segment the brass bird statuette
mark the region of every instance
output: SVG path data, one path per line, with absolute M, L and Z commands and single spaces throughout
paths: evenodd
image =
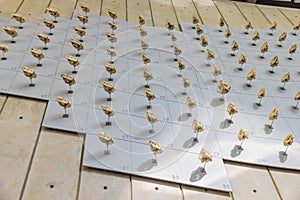
M 290 56 L 288 59 L 291 60 L 293 60 L 292 55 L 295 54 L 295 53 L 297 49 L 297 44 L 293 44 L 290 48 L 289 50 Z
M 300 28 L 300 21 L 299 21 L 293 26 L 293 30 L 294 30 L 292 34 L 295 35 L 297 35 L 297 32 Z
M 243 63 L 244 65 L 247 61 L 247 58 L 245 54 L 243 53 L 241 53 L 239 57 L 238 62 L 240 64 L 240 68 L 239 66 L 238 70 L 243 71 Z
M 139 25 L 141 25 L 141 26 L 145 24 L 145 20 L 143 16 L 141 15 L 139 15 L 138 18 Z
M 188 105 L 189 111 L 188 116 L 192 116 L 192 109 L 196 107 L 197 105 L 196 99 L 195 101 L 191 96 L 188 96 L 186 102 L 187 107 Z
M 183 90 L 182 95 L 187 95 L 186 89 L 189 87 L 190 87 L 190 82 L 188 78 L 183 76 L 182 79 L 182 83 L 184 88 L 184 92 Z
M 147 68 L 143 68 L 143 76 L 146 82 L 146 83 L 145 87 L 148 88 L 150 88 L 149 83 L 149 81 L 153 79 L 153 76 L 151 71 Z
M 150 140 L 149 143 L 150 149 L 154 156 L 153 160 L 152 158 L 152 163 L 157 164 L 157 154 L 161 154 L 163 151 L 164 150 L 161 144 L 157 143 L 156 141 Z
M 260 34 L 256 29 L 252 36 L 252 42 L 253 40 L 252 45 L 252 46 L 256 46 L 256 41 L 260 39 Z
M 114 143 L 114 138 L 108 134 L 103 132 L 104 133 L 101 133 L 97 134 L 97 136 L 101 142 L 105 144 L 106 146 L 106 150 L 104 151 L 104 155 L 110 155 L 109 146 L 109 145 L 113 145 Z
M 117 55 L 115 49 L 114 49 L 110 47 L 106 47 L 106 50 L 108 54 L 110 57 L 110 61 L 109 62 L 110 64 L 114 64 L 113 57 Z
M 18 36 L 18 32 L 13 28 L 12 27 L 4 26 L 3 29 L 7 34 L 11 36 L 12 39 L 11 39 L 10 43 L 15 43 L 17 42 L 13 39 Z
M 283 145 L 287 147 L 286 148 L 284 152 L 282 152 L 283 155 L 287 155 L 287 153 L 288 147 L 292 145 L 294 141 L 294 138 L 292 134 L 288 134 L 284 139 L 283 141 Z
M 208 49 L 206 49 L 206 54 L 207 62 L 208 60 L 207 66 L 210 66 L 210 61 L 214 59 L 215 57 L 214 52 L 213 54 L 212 50 Z
M 77 82 L 76 81 L 74 77 L 68 74 L 63 73 L 62 72 L 61 77 L 66 84 L 70 86 L 69 87 L 68 94 L 72 94 L 73 93 L 72 86 L 73 85 Z
M 90 11 L 90 8 L 88 7 L 89 6 L 83 3 L 79 3 L 79 5 L 81 9 L 85 14 L 86 17 L 87 15 Z
M 43 22 L 45 25 L 45 26 L 49 28 L 49 32 L 48 35 L 53 35 L 52 30 L 53 29 L 55 28 L 55 25 L 53 21 L 49 20 L 44 18 L 43 21 Z
M 193 14 L 192 18 L 192 22 L 194 25 L 193 29 L 195 29 L 195 27 L 200 21 L 198 17 L 194 14 Z
M 219 20 L 219 25 L 220 29 L 219 27 L 219 32 L 220 32 L 224 31 L 221 29 L 224 27 L 225 23 L 225 21 L 223 17 L 222 16 Z
M 174 43 L 178 40 L 177 39 L 176 35 L 172 32 L 170 34 L 171 41 L 172 39 L 172 43 L 171 47 L 173 47 L 177 44 Z
M 274 56 L 270 62 L 270 67 L 273 67 L 271 68 L 273 69 L 268 71 L 273 74 L 274 72 L 275 74 L 274 69 L 274 68 L 278 66 L 279 64 L 279 60 L 278 56 Z
M 169 36 L 171 32 L 171 31 L 175 29 L 175 25 L 172 23 L 168 21 L 166 25 L 166 26 L 169 31 Z
M 72 27 L 73 29 L 77 34 L 77 35 L 81 36 L 80 37 L 79 41 L 82 42 L 83 42 L 83 38 L 82 40 L 83 36 L 87 35 L 86 34 L 86 31 L 80 27 L 78 26 L 74 26 Z
M 33 56 L 34 57 L 38 59 L 38 63 L 37 66 L 40 67 L 42 66 L 41 61 L 44 57 L 45 57 L 43 52 L 41 50 L 34 48 L 30 48 L 30 52 Z
M 142 38 L 146 36 L 147 34 L 147 32 L 142 25 L 139 25 L 138 27 L 140 34 L 140 35 Z
M 33 87 L 36 85 L 34 84 L 32 79 L 33 79 L 37 78 L 37 74 L 36 71 L 31 68 L 23 66 L 22 69 L 23 72 L 25 76 L 29 78 L 30 80 L 30 82 L 29 87 Z
M 261 105 L 262 100 L 265 96 L 266 95 L 265 88 L 263 87 L 261 87 L 258 92 L 257 95 L 258 99 L 259 99 L 261 100 L 257 103 L 256 104 L 257 106 L 261 106 L 262 104 Z
M 272 111 L 270 112 L 269 116 L 269 120 L 271 120 L 271 124 L 270 124 L 266 126 L 270 129 L 273 129 L 273 126 L 274 120 L 277 120 L 279 115 L 279 112 L 277 107 L 274 107 Z
M 101 108 L 105 115 L 107 115 L 108 118 L 106 122 L 106 126 L 110 126 L 112 123 L 110 120 L 111 117 L 115 115 L 115 111 L 110 107 L 106 105 L 101 105 Z
M 54 18 L 53 22 L 56 23 L 57 23 L 57 18 L 60 17 L 60 14 L 58 10 L 53 8 L 47 8 L 46 10 L 53 18 L 54 16 Z
M 109 16 L 111 17 L 113 21 L 116 19 L 117 19 L 117 14 L 113 11 L 109 9 L 108 8 L 108 12 L 107 10 Z
M 300 91 L 298 91 L 294 96 L 294 100 L 297 101 L 295 106 L 293 106 L 293 109 L 298 110 L 298 106 L 300 99 Z
M 249 70 L 247 76 L 247 80 L 248 80 L 250 81 L 246 84 L 247 86 L 248 87 L 252 87 L 251 83 L 252 81 L 252 80 L 256 79 L 256 72 L 253 68 Z
M 290 72 L 286 72 L 286 73 L 282 75 L 281 79 L 281 83 L 283 83 L 283 84 L 280 88 L 281 90 L 285 90 L 285 86 L 287 82 L 289 82 L 291 77 L 290 76 Z
M 251 21 L 247 20 L 245 27 L 245 30 L 247 30 L 243 33 L 248 34 L 249 33 L 249 29 L 253 29 L 253 27 Z
M 79 57 L 80 57 L 80 55 L 79 51 L 83 50 L 84 48 L 83 44 L 79 40 L 71 39 L 70 40 L 70 41 L 73 47 L 77 50 L 77 54 L 74 56 Z
M 232 42 L 231 49 L 232 51 L 231 56 L 235 56 L 235 50 L 236 52 L 239 48 L 239 46 L 236 40 L 233 40 Z
M 208 151 L 203 148 L 202 148 L 199 155 L 199 161 L 200 159 L 201 163 L 204 163 L 203 167 L 201 168 L 201 172 L 204 173 L 206 173 L 206 169 L 205 168 L 207 163 L 212 161 L 212 156 Z
M 104 63 L 106 64 L 104 65 L 106 70 L 110 75 L 108 79 L 108 81 L 113 81 L 112 74 L 115 74 L 117 71 L 114 65 L 108 63 Z
M 155 99 L 156 97 L 154 93 L 150 89 L 145 87 L 144 90 L 144 92 L 149 103 L 146 107 L 147 109 L 151 109 L 152 108 L 151 103 L 151 101 Z
M 279 37 L 279 39 L 278 37 L 279 42 L 278 46 L 281 47 L 282 47 L 282 42 L 286 40 L 287 36 L 287 32 L 283 32 Z
M 112 30 L 112 34 L 114 34 L 114 31 L 117 30 L 117 24 L 114 22 L 109 22 L 108 25 L 109 25 L 111 30 Z
M 117 37 L 115 35 L 108 32 L 106 32 L 106 36 L 107 38 L 111 43 L 111 48 L 114 48 L 114 43 L 117 42 Z
M 204 48 L 208 45 L 208 41 L 204 35 L 203 34 L 200 38 L 202 48 L 202 52 L 204 52 Z
M 199 132 L 203 132 L 204 130 L 204 126 L 201 122 L 196 119 L 193 120 L 193 125 L 192 123 L 194 133 L 196 134 L 194 139 L 192 140 L 195 142 L 199 142 L 198 137 Z
M 8 47 L 5 45 L 1 43 L 0 44 L 0 51 L 2 51 L 2 56 L 1 60 L 7 60 L 7 57 L 5 57 L 5 53 L 9 52 L 8 51 Z
M 182 52 L 182 50 L 176 45 L 174 45 L 173 48 L 175 56 L 174 61 L 178 61 L 178 54 L 179 56 Z
M 25 23 L 25 19 L 22 15 L 18 14 L 14 13 L 16 14 L 12 14 L 12 19 L 13 19 L 18 22 L 19 22 L 19 27 L 17 28 L 22 29 L 23 29 L 23 28 L 22 24 Z
M 68 100 L 62 97 L 56 97 L 56 100 L 59 105 L 64 108 L 64 113 L 62 117 L 64 118 L 68 118 L 69 116 L 69 114 L 67 114 L 67 108 L 70 108 L 71 106 L 71 102 Z
M 238 109 L 235 104 L 234 104 L 231 102 L 230 102 L 227 107 L 227 111 L 230 116 L 230 119 L 226 119 L 227 122 L 229 123 L 233 123 L 233 119 L 232 121 L 233 115 L 238 113 Z
M 220 101 L 224 101 L 224 95 L 228 93 L 230 91 L 231 87 L 232 86 L 228 85 L 230 84 L 222 80 L 220 81 L 219 82 L 219 83 L 217 87 L 217 92 L 222 95 L 222 99 L 221 97 Z
M 177 64 L 179 71 L 179 72 L 178 76 L 181 77 L 182 75 L 182 70 L 185 69 L 185 66 L 181 59 L 179 59 L 177 60 Z
M 158 120 L 158 118 L 154 113 L 147 111 L 146 112 L 146 117 L 148 121 L 151 125 L 151 130 L 150 128 L 149 133 L 154 133 L 154 131 L 153 126 L 154 128 L 154 122 L 155 124 Z
M 225 38 L 225 39 L 224 43 L 227 44 L 228 43 L 228 39 L 230 38 L 232 34 L 229 27 L 227 27 L 224 34 Z
M 148 43 L 143 39 L 141 39 L 140 42 L 141 47 L 144 52 L 147 51 L 145 50 L 149 48 L 149 47 Z
M 196 24 L 195 29 L 196 27 L 196 32 L 197 36 L 196 39 L 199 40 L 200 40 L 200 36 L 202 35 L 204 31 L 199 24 Z
M 268 53 L 268 42 L 264 42 L 262 46 L 260 48 L 261 55 L 260 58 L 264 59 L 264 55 L 267 51 Z
M 244 140 L 248 139 L 249 137 L 249 136 L 246 130 L 242 128 L 241 128 L 238 134 L 238 140 L 242 142 L 241 143 L 238 148 L 240 149 L 244 149 L 242 147 Z
M 275 21 L 274 20 L 270 27 L 269 29 L 270 29 L 269 35 L 273 35 L 273 31 L 276 30 L 277 26 L 277 22 Z
M 141 54 L 143 62 L 146 68 L 147 66 L 147 64 L 151 62 L 150 56 L 149 58 L 143 51 Z
M 107 99 L 107 101 L 112 101 L 112 99 L 111 95 L 115 90 L 114 85 L 106 81 L 102 81 L 102 84 L 103 88 L 109 95 Z
M 214 77 L 214 78 L 213 82 L 217 82 L 217 77 L 221 75 L 222 73 L 222 72 L 218 65 L 216 64 L 214 64 L 212 68 L 212 73 Z
M 48 49 L 47 44 L 48 43 L 50 42 L 50 39 L 48 35 L 38 32 L 36 32 L 36 34 L 38 37 L 44 44 L 43 50 L 47 50 Z
M 86 29 L 85 24 L 88 23 L 89 19 L 87 18 L 89 17 L 78 13 L 77 15 L 76 15 L 79 21 L 82 22 L 83 26 L 82 25 L 82 29 Z
M 66 58 L 70 65 L 72 65 L 74 69 L 72 72 L 73 74 L 77 74 L 76 67 L 79 66 L 80 63 L 79 62 L 78 58 L 70 55 L 67 55 Z

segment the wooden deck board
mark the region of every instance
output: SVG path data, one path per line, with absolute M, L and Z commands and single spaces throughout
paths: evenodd
M 51 2 L 49 6 L 50 7 L 55 8 L 60 11 L 59 12 L 61 16 L 62 17 L 67 18 L 71 18 L 73 11 L 74 7 L 75 8 L 77 0 L 69 0 L 65 1 L 59 0 L 51 0 Z
M 0 116 L 0 167 L 1 170 L 0 175 L 0 195 L 1 199 L 18 199 L 20 196 L 24 181 L 25 181 L 30 164 L 32 155 L 39 133 L 40 127 L 46 104 L 44 102 L 14 97 L 8 97 L 8 98 Z
M 196 200 L 200 199 L 211 200 L 228 200 L 232 199 L 229 193 L 222 192 L 210 190 L 206 190 L 204 189 L 187 186 L 182 186 L 183 196 L 184 196 L 184 200 Z
M 118 16 L 118 19 L 125 20 L 127 20 L 127 16 L 126 11 L 127 10 L 126 5 L 126 1 L 124 0 L 103 0 L 102 6 L 100 14 L 103 16 L 108 16 L 107 10 L 110 9 L 116 12 Z
M 184 1 L 180 0 L 172 0 L 175 11 L 178 21 L 179 22 L 186 22 L 191 23 L 192 21 L 192 17 L 194 13 L 197 17 L 198 15 L 198 14 L 194 4 L 192 1 L 193 0 L 188 0 Z
M 146 22 L 145 24 L 149 26 L 153 26 L 153 24 L 151 14 L 150 5 L 148 1 L 141 2 L 140 0 L 130 0 L 130 3 L 128 3 L 127 8 L 127 13 L 128 21 L 131 22 L 138 23 L 138 15 L 142 15 L 144 18 Z
M 50 0 L 25 0 L 21 5 L 20 9 L 19 9 L 18 13 L 22 14 L 26 19 L 32 23 L 36 23 L 40 22 L 42 18 L 42 14 L 45 13 L 46 9 L 48 6 L 50 2 Z
M 213 1 L 211 0 L 196 0 L 192 1 L 194 2 L 196 9 L 197 9 L 203 24 L 210 25 L 218 25 L 218 22 L 221 16 Z

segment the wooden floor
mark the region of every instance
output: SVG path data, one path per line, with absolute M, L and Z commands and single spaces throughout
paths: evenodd
M 226 167 L 233 189 L 233 193 L 225 193 L 202 189 L 189 187 L 182 185 L 158 181 L 120 174 L 90 169 L 82 167 L 83 142 L 84 136 L 63 132 L 44 129 L 41 125 L 47 102 L 10 96 L 0 95 L 0 200 L 9 200 L 24 199 L 29 200 L 70 200 L 76 199 L 87 200 L 110 200 L 122 199 L 147 200 L 172 199 L 193 200 L 197 199 L 214 200 L 224 199 L 247 200 L 258 199 L 269 200 L 283 199 L 290 200 L 300 200 L 300 172 L 227 162 Z M 64 17 L 71 17 L 72 10 L 77 7 L 80 1 L 89 4 L 92 12 L 103 15 L 107 15 L 106 10 L 110 8 L 116 11 L 120 19 L 137 22 L 137 15 L 142 14 L 146 19 L 149 26 L 163 27 L 167 20 L 174 22 L 179 31 L 178 22 L 190 22 L 193 13 L 199 15 L 202 24 L 217 25 L 219 19 L 222 15 L 229 27 L 244 27 L 246 19 L 250 20 L 255 28 L 268 28 L 271 22 L 277 20 L 279 29 L 290 29 L 294 23 L 300 20 L 300 10 L 285 8 L 280 8 L 228 1 L 196 0 L 103 0 L 63 0 L 0 0 L 1 16 L 7 16 L 11 13 L 20 13 L 33 22 L 38 22 L 48 6 L 59 9 Z

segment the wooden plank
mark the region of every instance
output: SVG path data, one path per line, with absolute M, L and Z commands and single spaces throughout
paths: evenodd
M 183 196 L 184 194 L 184 200 L 196 200 L 200 199 L 211 200 L 230 200 L 231 198 L 229 194 L 230 193 L 216 191 L 204 189 L 187 186 L 182 186 Z
M 146 23 L 146 25 L 153 26 L 153 24 L 151 14 L 150 5 L 148 1 L 144 1 L 143 3 L 139 0 L 131 0 L 127 2 L 127 11 L 128 21 L 138 23 L 138 15 L 142 15 L 145 19 Z
M 132 199 L 135 200 L 141 200 L 139 199 L 147 200 L 151 200 L 155 199 L 156 200 L 182 200 L 182 194 L 180 188 L 178 184 L 169 183 L 156 180 L 148 179 L 137 177 L 132 177 Z
M 126 0 L 103 0 L 102 6 L 100 14 L 103 16 L 108 16 L 107 10 L 110 9 L 116 12 L 118 16 L 118 19 L 125 20 L 127 20 L 126 11 Z
M 280 7 L 279 9 L 283 14 L 284 15 L 291 21 L 291 23 L 295 24 L 300 21 L 300 14 L 299 9 L 287 8 L 282 8 Z
M 214 1 L 218 9 L 229 27 L 235 27 L 239 28 L 244 27 L 246 21 L 244 17 L 237 7 L 235 6 L 234 2 L 230 1 Z
M 175 24 L 176 31 L 177 30 L 179 30 L 178 24 L 175 13 L 174 12 L 174 8 L 173 8 L 171 0 L 159 0 L 161 1 L 154 0 L 150 0 L 151 7 L 152 11 L 153 20 L 154 22 L 154 26 L 159 27 L 166 27 L 167 20 Z
M 193 1 L 199 13 L 200 17 L 202 20 L 203 24 L 210 25 L 214 25 L 212 26 L 218 25 L 218 22 L 221 16 L 213 1 L 211 0 L 195 0 L 197 1 Z
M 280 29 L 291 29 L 292 27 L 292 25 L 290 21 L 281 13 L 279 9 L 271 6 L 259 5 L 257 5 L 257 6 L 270 22 L 276 21 L 277 23 L 277 28 Z
M 235 4 L 239 9 L 246 19 L 251 21 L 252 25 L 254 28 L 255 29 L 268 29 L 270 25 L 270 23 L 261 12 L 257 7 L 255 4 L 246 3 L 240 2 L 235 2 Z
M 240 163 L 227 162 L 225 166 L 230 180 L 233 192 L 233 199 L 241 199 L 245 200 L 260 199 L 270 199 L 275 200 L 280 198 L 269 174 L 265 167 L 256 166 L 248 165 Z
M 23 183 L 26 177 L 27 171 L 30 164 L 32 155 L 39 132 L 41 122 L 44 112 L 46 106 L 45 102 L 43 102 L 32 100 L 28 100 L 15 97 L 8 97 L 6 103 L 0 116 L 0 156 L 1 160 L 0 165 L 0 186 L 0 193 L 1 199 L 19 199 Z
M 1 111 L 4 105 L 7 98 L 7 96 L 5 95 L 0 95 L 0 114 L 1 112 Z
M 79 200 L 116 200 L 114 199 L 131 200 L 131 183 L 128 175 L 97 170 L 87 168 L 83 168 L 79 193 Z
M 57 8 L 55 9 L 59 10 L 61 17 L 67 18 L 71 18 L 72 16 L 73 11 L 76 5 L 77 0 L 69 0 L 65 1 L 59 0 L 51 0 L 49 7 L 53 8 Z
M 42 18 L 42 14 L 44 13 L 50 2 L 50 0 L 25 0 L 21 6 L 18 13 L 22 14 L 28 21 L 32 23 L 36 23 L 40 22 Z
M 23 197 L 24 200 L 39 199 L 47 200 L 60 199 L 76 199 L 81 157 L 83 139 L 76 134 L 72 133 L 67 133 L 53 130 L 43 129 L 40 136 L 35 155 L 33 159 L 31 169 L 28 178 Z
M 101 9 L 101 5 L 102 1 L 100 0 L 81 0 L 77 3 L 76 8 L 77 9 L 79 10 L 80 9 L 79 4 L 80 2 L 85 4 L 89 6 L 90 10 L 91 13 L 96 14 L 100 14 Z
M 12 13 L 18 12 L 17 11 L 17 9 L 22 2 L 22 0 L 6 1 L 8 0 L 1 0 L 0 3 L 1 12 L 0 16 L 5 17 L 10 17 Z
M 300 173 L 299 171 L 287 170 L 283 169 L 269 168 L 270 174 L 271 174 L 276 185 L 282 198 L 282 199 L 293 200 L 299 200 L 300 194 L 299 186 L 300 184 Z
M 198 16 L 197 11 L 192 0 L 184 0 L 186 1 L 178 0 L 172 0 L 173 4 L 176 14 L 177 18 L 180 23 L 185 22 L 192 22 L 192 17 L 194 13 L 197 17 Z

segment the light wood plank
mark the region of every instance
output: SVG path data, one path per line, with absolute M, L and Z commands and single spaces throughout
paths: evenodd
M 218 22 L 221 16 L 213 1 L 211 0 L 194 0 L 195 5 L 204 24 L 209 25 L 218 25 Z
M 268 29 L 270 25 L 270 23 L 261 12 L 257 7 L 255 4 L 239 2 L 235 2 L 236 5 L 240 10 L 246 18 L 248 20 L 250 20 L 254 29 Z
M 142 178 L 138 177 L 132 177 L 132 199 L 135 200 L 141 200 L 139 199 L 148 200 L 154 200 L 152 199 L 159 200 L 182 200 L 182 194 L 180 188 L 178 184 L 176 184 L 165 182 L 149 179 Z
M 224 18 L 226 22 L 229 27 L 235 27 L 239 28 L 244 27 L 244 25 L 246 21 L 243 15 L 242 14 L 232 1 L 214 1 L 217 7 L 221 14 Z
M 269 170 L 278 189 L 280 194 L 281 194 L 282 199 L 293 200 L 299 200 L 300 194 L 299 185 L 300 187 L 300 172 L 298 171 L 288 170 L 272 168 L 269 168 Z
M 192 0 L 184 0 L 186 1 L 178 0 L 172 0 L 173 4 L 178 20 L 181 24 L 183 22 L 187 22 L 191 23 L 192 21 L 192 16 L 194 13 L 197 17 L 198 16 L 197 11 Z
M 174 23 L 176 31 L 177 30 L 179 30 L 178 24 L 174 11 L 171 0 L 150 0 L 150 4 L 151 4 L 154 26 L 159 27 L 166 27 L 167 20 L 173 23 Z
M 25 179 L 30 162 L 32 154 L 39 132 L 41 122 L 46 105 L 47 103 L 33 100 L 29 100 L 13 97 L 9 97 L 7 100 L 0 117 L 0 159 L 1 157 L 0 166 L 0 190 L 1 199 L 19 199 L 23 183 Z
M 17 11 L 17 9 L 22 2 L 22 0 L 6 1 L 8 0 L 0 0 L 0 7 L 2 12 L 1 12 L 0 16 L 5 17 L 10 17 L 12 13 L 18 12 Z
M 187 186 L 182 186 L 183 196 L 184 194 L 184 200 L 196 200 L 200 199 L 211 200 L 228 200 L 232 199 L 229 194 L 229 193 L 222 192 L 210 190 L 198 188 Z
M 118 19 L 125 20 L 127 20 L 126 11 L 126 1 L 124 0 L 103 0 L 101 12 L 102 17 L 103 16 L 108 16 L 107 10 L 110 9 L 116 12 L 118 16 Z
M 32 23 L 36 23 L 40 22 L 42 18 L 42 14 L 46 12 L 45 11 L 47 7 L 49 4 L 50 0 L 25 0 L 21 6 L 18 13 L 22 14 L 28 21 Z
M 261 11 L 266 17 L 270 22 L 276 21 L 277 23 L 277 28 L 280 29 L 291 29 L 292 27 L 292 25 L 290 21 L 280 12 L 278 8 L 270 6 L 261 5 L 257 5 L 258 7 Z
M 130 200 L 131 198 L 131 183 L 128 175 L 97 170 L 87 168 L 83 168 L 81 179 L 80 189 L 79 196 L 79 200 L 117 200 L 115 199 Z
M 128 21 L 138 23 L 138 15 L 142 15 L 145 19 L 146 23 L 146 25 L 153 26 L 151 14 L 150 6 L 148 1 L 133 0 L 129 0 L 131 1 L 128 1 L 127 10 Z
M 28 178 L 23 198 L 24 200 L 41 199 L 45 200 L 62 199 L 75 199 L 76 197 L 81 157 L 82 145 L 83 139 L 76 134 L 69 133 L 69 134 L 63 132 L 45 129 L 43 129 L 41 133 L 36 151 Z
M 7 96 L 5 95 L 0 95 L 0 112 L 1 110 L 2 109 L 7 98 Z
M 225 166 L 230 180 L 233 192 L 233 198 L 236 199 L 250 200 L 257 199 L 270 199 L 275 200 L 280 198 L 269 174 L 265 167 L 253 166 L 248 165 L 240 163 L 227 162 Z
M 78 9 L 80 9 L 79 4 L 80 2 L 85 4 L 89 6 L 90 10 L 91 13 L 96 14 L 100 14 L 101 8 L 101 6 L 102 0 L 79 0 L 76 6 L 76 9 L 80 10 Z
M 77 0 L 69 0 L 65 1 L 59 0 L 51 0 L 51 2 L 49 6 L 49 7 L 53 8 L 57 8 L 55 9 L 59 10 L 61 17 L 67 18 L 71 18 L 72 14 L 76 4 Z
M 294 24 L 298 23 L 300 20 L 300 14 L 299 9 L 287 8 L 281 8 L 280 6 L 279 10 Z

